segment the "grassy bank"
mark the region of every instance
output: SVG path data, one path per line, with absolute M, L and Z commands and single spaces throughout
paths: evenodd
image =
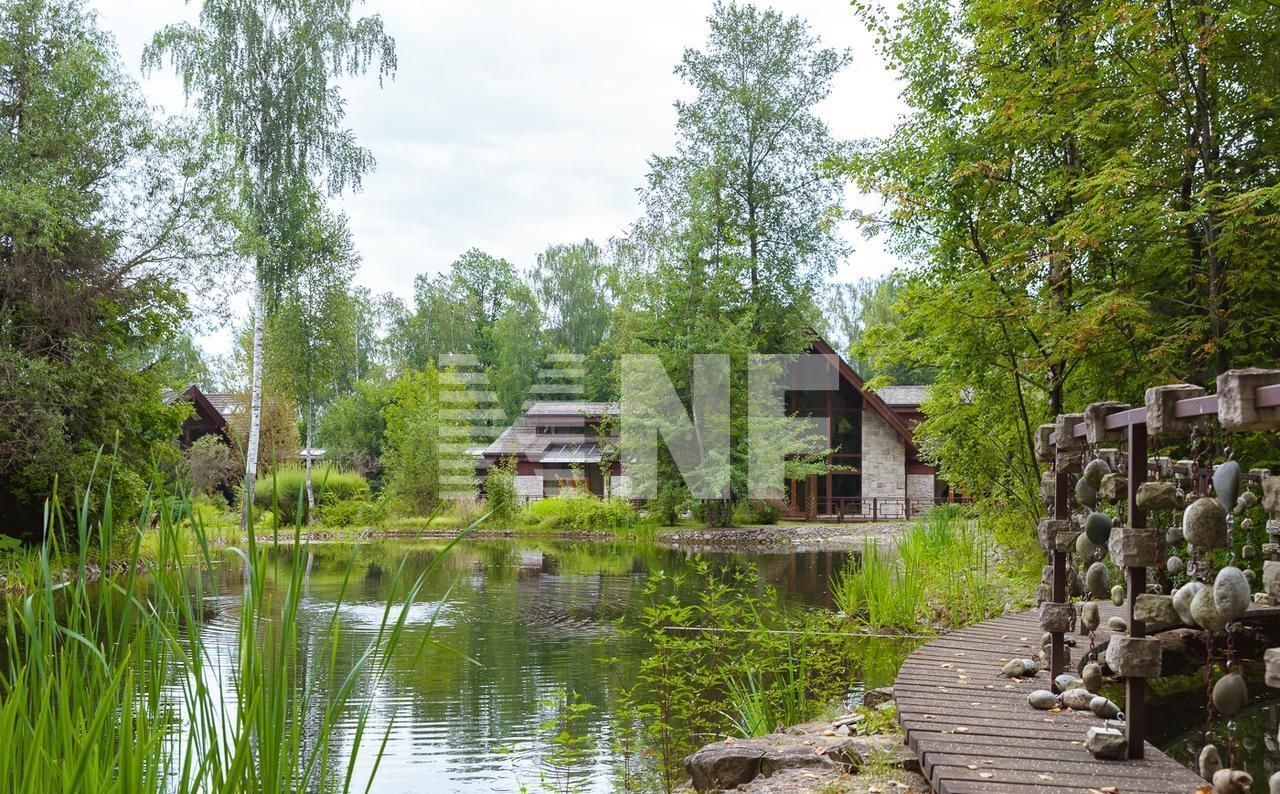
M 362 744 L 369 706 L 359 709 L 340 738 L 334 731 L 356 684 L 377 686 L 400 639 L 407 612 L 430 570 L 406 585 L 404 600 L 387 601 L 380 629 L 351 666 L 337 666 L 337 655 L 323 649 L 304 665 L 294 626 L 306 575 L 299 566 L 283 574 L 271 563 L 271 547 L 250 534 L 247 543 L 223 550 L 244 570 L 245 586 L 235 658 L 214 664 L 202 636 L 204 600 L 214 594 L 207 572 L 216 554 L 199 515 L 187 502 L 147 499 L 139 521 L 117 525 L 108 486 L 97 518 L 91 513 L 87 497 L 70 526 L 56 519 L 63 514 L 54 501 L 29 592 L 5 601 L 5 637 L 0 654 L 0 789 L 16 792 L 275 792 L 364 790 L 368 781 L 355 778 L 355 760 Z M 122 562 L 125 574 L 92 581 L 93 555 Z M 144 534 L 153 554 L 146 577 L 141 575 Z M 326 643 L 338 642 L 338 612 L 334 608 Z M 59 560 L 74 568 L 65 581 L 56 573 Z M 407 652 L 422 655 L 430 642 L 425 638 Z

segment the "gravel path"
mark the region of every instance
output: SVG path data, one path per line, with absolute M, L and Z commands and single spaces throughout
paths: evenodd
M 661 531 L 656 539 L 660 545 L 687 550 L 730 550 L 738 548 L 749 548 L 755 550 L 774 549 L 792 551 L 861 549 L 866 542 L 887 543 L 897 538 L 905 525 L 902 521 L 843 524 L 789 524 L 722 528 L 718 529 L 692 528 Z

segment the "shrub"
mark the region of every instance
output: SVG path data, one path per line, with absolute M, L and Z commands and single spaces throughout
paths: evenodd
M 234 450 L 219 436 L 211 434 L 198 438 L 186 452 L 193 492 L 208 496 L 216 494 L 229 485 L 234 485 L 243 475 L 243 461 L 240 455 Z
M 522 516 L 524 523 L 544 531 L 589 531 L 608 530 L 615 531 L 627 529 L 638 523 L 639 517 L 628 502 L 619 498 L 602 499 L 593 495 L 575 491 L 570 494 L 547 498 L 530 503 Z
M 778 502 L 762 500 L 749 500 L 745 503 L 740 505 L 735 511 L 734 522 L 741 525 L 769 525 L 776 524 L 782 513 L 782 508 Z
M 516 487 L 516 463 L 514 458 L 508 457 L 491 467 L 486 480 L 486 501 L 490 513 L 487 523 L 496 526 L 506 528 L 512 527 L 519 508 Z
M 304 521 L 308 518 L 305 491 L 305 469 L 300 466 L 279 467 L 270 475 L 258 479 L 255 486 L 254 503 L 257 508 L 276 510 L 281 523 L 293 523 L 297 514 L 300 495 Z M 312 486 L 317 503 L 355 499 L 368 500 L 369 488 L 366 480 L 358 474 L 343 471 L 329 463 L 313 467 L 312 474 Z

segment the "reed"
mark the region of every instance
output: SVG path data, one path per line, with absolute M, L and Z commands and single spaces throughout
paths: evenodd
M 4 640 L 0 655 L 0 790 L 29 794 L 40 792 L 275 792 L 368 790 L 387 736 L 365 738 L 369 704 L 349 715 L 350 696 L 356 685 L 377 687 L 397 646 L 402 645 L 407 614 L 431 569 L 408 585 L 403 600 L 386 602 L 381 627 L 350 663 L 338 664 L 337 647 L 342 638 L 337 607 L 329 619 L 325 649 L 309 664 L 303 662 L 295 623 L 307 573 L 302 565 L 282 572 L 274 562 L 275 544 L 260 543 L 252 532 L 244 545 L 224 550 L 245 569 L 237 652 L 232 660 L 214 660 L 202 637 L 203 605 L 212 592 L 213 551 L 199 515 L 187 501 L 147 497 L 137 520 L 118 536 L 109 481 L 96 518 L 87 493 L 68 528 L 55 497 L 46 509 L 46 541 L 40 551 L 38 576 L 26 594 L 5 601 Z M 94 548 L 103 560 L 124 560 L 124 574 L 89 583 L 88 568 Z M 148 543 L 155 557 L 146 576 L 137 573 L 143 530 L 155 520 Z M 74 572 L 63 583 L 51 563 L 73 547 Z M 355 759 L 362 751 L 375 753 L 369 780 L 355 780 Z M 433 643 L 429 629 L 409 652 L 417 660 Z M 294 542 L 303 544 L 300 521 L 294 525 Z

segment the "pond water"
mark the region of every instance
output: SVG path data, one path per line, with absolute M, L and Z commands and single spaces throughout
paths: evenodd
M 611 717 L 619 690 L 632 683 L 645 642 L 620 629 L 637 621 L 644 584 L 651 571 L 688 572 L 691 559 L 681 552 L 621 544 L 503 541 L 473 541 L 454 546 L 411 610 L 405 637 L 390 662 L 391 673 L 374 690 L 366 683 L 357 686 L 348 718 L 334 742 L 340 754 L 352 745 L 357 708 L 370 703 L 371 715 L 358 758 L 355 780 L 366 780 L 385 730 L 391 729 L 373 790 L 380 792 L 449 792 L 538 790 L 554 773 L 545 724 L 554 712 L 551 702 L 570 690 L 593 707 L 586 715 L 586 746 L 575 771 L 575 788 L 594 791 L 612 791 Z M 280 551 L 280 566 L 310 565 L 298 621 L 298 640 L 305 655 L 319 653 L 349 563 L 354 559 L 354 574 L 340 606 L 340 657 L 356 658 L 377 632 L 397 569 L 404 562 L 402 581 L 415 579 L 444 548 L 445 542 L 390 540 L 371 541 L 359 547 L 330 543 Z M 779 554 L 705 554 L 717 569 L 751 564 L 794 607 L 829 607 L 829 580 L 846 562 L 845 552 L 826 551 Z M 204 632 L 215 659 L 230 659 L 235 649 L 242 572 L 229 565 L 217 569 L 218 593 L 207 606 Z M 861 650 L 874 658 L 865 673 L 867 686 L 888 685 L 907 649 L 894 641 L 868 640 Z M 412 651 L 434 618 L 433 639 L 457 651 L 430 650 L 415 666 Z M 855 698 L 864 681 L 849 681 L 850 696 Z

